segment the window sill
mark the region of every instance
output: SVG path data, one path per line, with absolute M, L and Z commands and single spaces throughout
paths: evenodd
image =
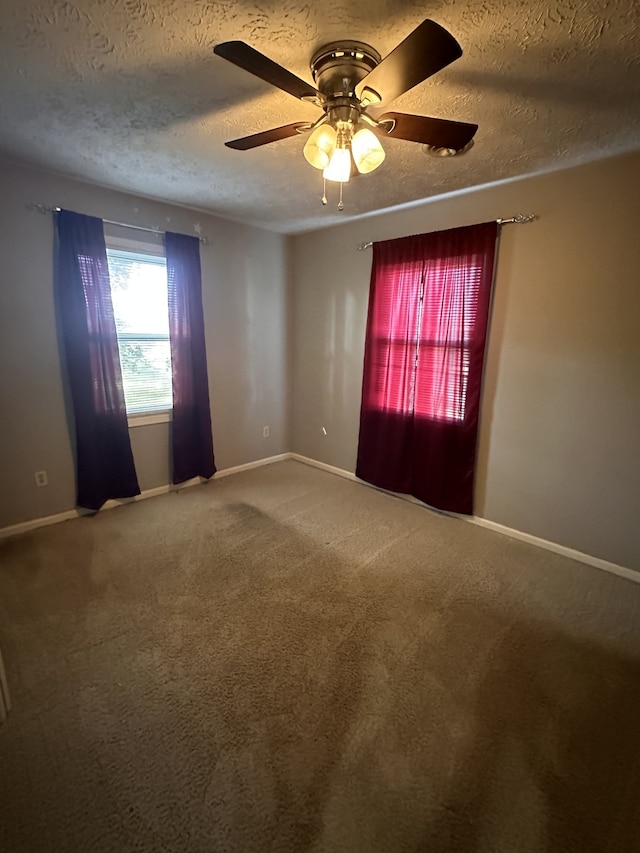
M 129 428 L 137 427 L 170 422 L 172 418 L 172 414 L 171 410 L 164 410 L 151 412 L 128 415 L 128 424 Z

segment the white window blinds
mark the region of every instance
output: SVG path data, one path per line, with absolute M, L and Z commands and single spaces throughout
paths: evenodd
M 126 405 L 128 414 L 137 414 L 172 409 L 171 359 L 169 337 L 166 260 L 161 255 L 107 248 L 113 306 L 118 339 Z

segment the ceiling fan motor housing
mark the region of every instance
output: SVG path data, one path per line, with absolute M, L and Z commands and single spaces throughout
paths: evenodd
M 330 43 L 322 47 L 313 55 L 310 65 L 312 74 L 318 90 L 329 102 L 344 99 L 359 103 L 355 91 L 357 84 L 381 62 L 380 54 L 372 47 L 364 43 L 356 41 L 339 41 Z

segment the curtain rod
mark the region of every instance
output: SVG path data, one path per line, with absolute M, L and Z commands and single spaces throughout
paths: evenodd
M 518 214 L 510 218 L 504 218 L 495 220 L 498 225 L 513 224 L 523 224 L 531 222 L 537 218 L 537 214 Z M 374 242 L 369 241 L 358 244 L 356 248 L 359 251 L 363 251 L 372 247 Z
M 129 224 L 112 220 L 102 219 L 103 223 L 137 230 L 157 234 L 165 233 L 159 228 L 152 228 Z M 49 214 L 54 212 L 58 212 L 62 209 L 59 207 L 45 205 L 38 203 L 31 202 L 24 205 L 27 209 L 35 211 L 41 214 Z M 205 236 L 198 236 L 200 243 L 207 246 L 210 242 L 209 238 Z

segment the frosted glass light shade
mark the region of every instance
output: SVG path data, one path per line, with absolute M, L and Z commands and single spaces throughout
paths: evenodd
M 330 161 L 331 155 L 335 148 L 337 136 L 335 129 L 328 124 L 324 124 L 315 129 L 309 137 L 303 149 L 303 153 L 307 161 L 314 167 L 321 170 L 326 168 Z
M 336 148 L 331 156 L 329 163 L 322 173 L 327 180 L 344 183 L 349 181 L 351 170 L 351 154 L 348 148 Z
M 385 152 L 379 140 L 371 130 L 363 128 L 352 137 L 351 148 L 354 160 L 359 172 L 364 174 L 373 171 L 382 163 L 385 158 Z

